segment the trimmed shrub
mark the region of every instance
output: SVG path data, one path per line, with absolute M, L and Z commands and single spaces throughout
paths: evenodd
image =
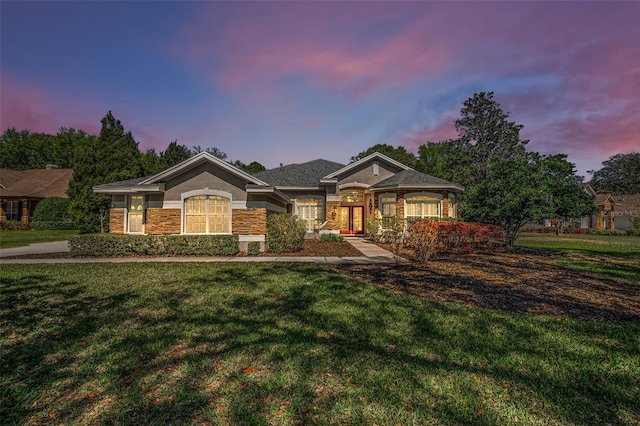
M 626 230 L 608 229 L 604 229 L 590 228 L 587 230 L 587 234 L 592 235 L 611 235 L 616 236 L 627 235 L 627 234 Z
M 224 256 L 229 256 L 237 254 L 239 250 L 238 236 L 229 235 L 138 235 L 116 234 L 85 234 L 70 237 L 69 242 L 70 251 L 72 256 L 105 256 L 160 255 L 187 256 L 191 255 Z
M 70 200 L 59 197 L 49 197 L 38 202 L 34 211 L 33 217 L 32 228 L 35 230 L 66 230 L 75 229 L 68 212 Z
M 38 202 L 33 214 L 33 221 L 54 222 L 60 222 L 71 221 L 68 211 L 70 202 L 69 199 L 58 197 L 49 197 Z
M 1 222 L 0 223 L 0 230 L 5 231 L 3 230 L 12 231 L 17 230 L 22 231 L 31 230 L 31 223 L 23 222 L 15 220 L 6 220 Z
M 247 254 L 250 256 L 255 256 L 259 254 L 260 252 L 260 242 L 254 241 L 248 243 Z
M 420 261 L 425 261 L 431 257 L 443 252 L 454 253 L 468 253 L 478 250 L 484 250 L 505 247 L 506 237 L 504 230 L 499 226 L 476 223 L 462 222 L 437 222 L 426 220 L 420 220 L 412 222 L 409 227 L 406 245 L 414 251 L 414 256 Z
M 320 241 L 323 242 L 340 242 L 344 241 L 344 237 L 342 235 L 330 233 L 325 233 L 320 235 Z
M 268 251 L 279 253 L 293 252 L 302 251 L 304 240 L 306 233 L 306 225 L 296 217 L 288 213 L 272 213 L 267 216 L 267 234 L 266 239 Z

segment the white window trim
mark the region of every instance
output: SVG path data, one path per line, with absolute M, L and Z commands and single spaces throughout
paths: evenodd
M 128 195 L 124 197 L 126 206 L 124 210 L 125 210 L 125 226 L 126 230 L 125 233 L 135 235 L 144 235 L 145 231 L 145 221 L 146 201 L 144 195 Z M 130 223 L 129 218 L 130 214 L 131 198 L 137 196 L 142 198 L 142 223 L 140 232 L 134 232 L 130 231 Z
M 405 220 L 411 217 L 430 218 L 442 218 L 443 204 L 442 200 L 444 199 L 442 194 L 427 192 L 415 192 L 413 193 L 408 193 L 404 195 L 404 204 Z M 408 216 L 407 211 L 408 211 L 407 206 L 407 199 L 413 197 L 417 196 L 426 196 L 439 199 L 440 200 L 439 205 L 438 212 L 438 216 Z
M 188 235 L 231 235 L 233 230 L 232 227 L 232 193 L 206 188 L 202 189 L 189 191 L 181 194 L 181 234 Z M 228 221 L 229 227 L 229 233 L 186 233 L 186 219 L 185 200 L 198 195 L 211 195 L 220 196 L 229 199 L 229 217 Z
M 314 195 L 301 195 L 295 197 L 294 202 L 294 214 L 298 219 L 303 220 L 299 215 L 298 208 L 298 200 L 307 199 L 317 199 L 321 201 L 322 211 L 321 210 L 322 220 L 326 220 L 326 202 L 324 196 Z M 309 229 L 309 223 L 307 223 L 307 232 L 313 232 L 313 229 Z
M 396 210 L 395 215 L 391 216 L 385 216 L 383 215 L 383 211 L 381 199 L 385 197 L 393 197 L 394 199 L 394 204 L 397 204 L 397 195 L 396 193 L 380 193 L 382 194 L 378 194 L 378 208 L 380 215 L 380 217 L 397 217 L 397 205 L 396 206 Z
M 373 175 L 374 176 L 379 176 L 379 164 L 377 163 L 373 163 L 372 169 Z

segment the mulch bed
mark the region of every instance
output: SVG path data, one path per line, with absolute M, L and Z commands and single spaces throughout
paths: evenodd
M 558 266 L 553 260 L 563 255 L 539 250 L 520 250 L 516 252 L 481 253 L 442 257 L 430 260 L 425 265 L 414 262 L 395 265 L 336 265 L 337 270 L 373 284 L 398 292 L 408 293 L 438 302 L 452 302 L 468 306 L 539 315 L 566 317 L 603 321 L 640 321 L 640 286 L 604 278 L 593 274 Z

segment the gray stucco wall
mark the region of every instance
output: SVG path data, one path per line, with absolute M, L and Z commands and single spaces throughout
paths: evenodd
M 232 194 L 233 201 L 246 201 L 247 197 L 245 189 L 247 181 L 236 176 L 211 164 L 202 164 L 184 173 L 177 177 L 166 182 L 165 188 L 164 201 L 181 201 L 182 194 L 186 192 L 206 188 L 228 192 Z
M 376 160 L 374 161 L 370 161 L 351 171 L 347 174 L 339 177 L 339 185 L 346 183 L 357 182 L 366 184 L 370 186 L 390 177 L 395 174 L 403 170 L 399 168 L 386 163 Z M 373 174 L 373 164 L 378 163 L 379 173 L 377 176 Z

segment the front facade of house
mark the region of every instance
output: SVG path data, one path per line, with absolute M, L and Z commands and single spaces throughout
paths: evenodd
M 409 218 L 453 218 L 457 216 L 458 196 L 464 190 L 461 186 L 416 171 L 382 154 L 375 153 L 347 166 L 324 160 L 285 166 L 251 175 L 207 153 L 203 152 L 154 176 L 96 186 L 93 191 L 112 195 L 109 232 L 137 234 L 238 234 L 241 250 L 246 250 L 247 242 L 258 241 L 264 250 L 267 214 L 291 212 L 305 222 L 309 232 L 313 231 L 359 235 L 365 233 L 366 219 L 386 217 Z
M 594 196 L 594 203 L 597 208 L 597 211 L 594 215 L 581 218 L 581 228 L 612 229 L 616 229 L 615 218 L 615 209 L 616 201 L 610 194 L 598 193 L 588 184 L 582 184 L 581 186 L 587 194 Z

